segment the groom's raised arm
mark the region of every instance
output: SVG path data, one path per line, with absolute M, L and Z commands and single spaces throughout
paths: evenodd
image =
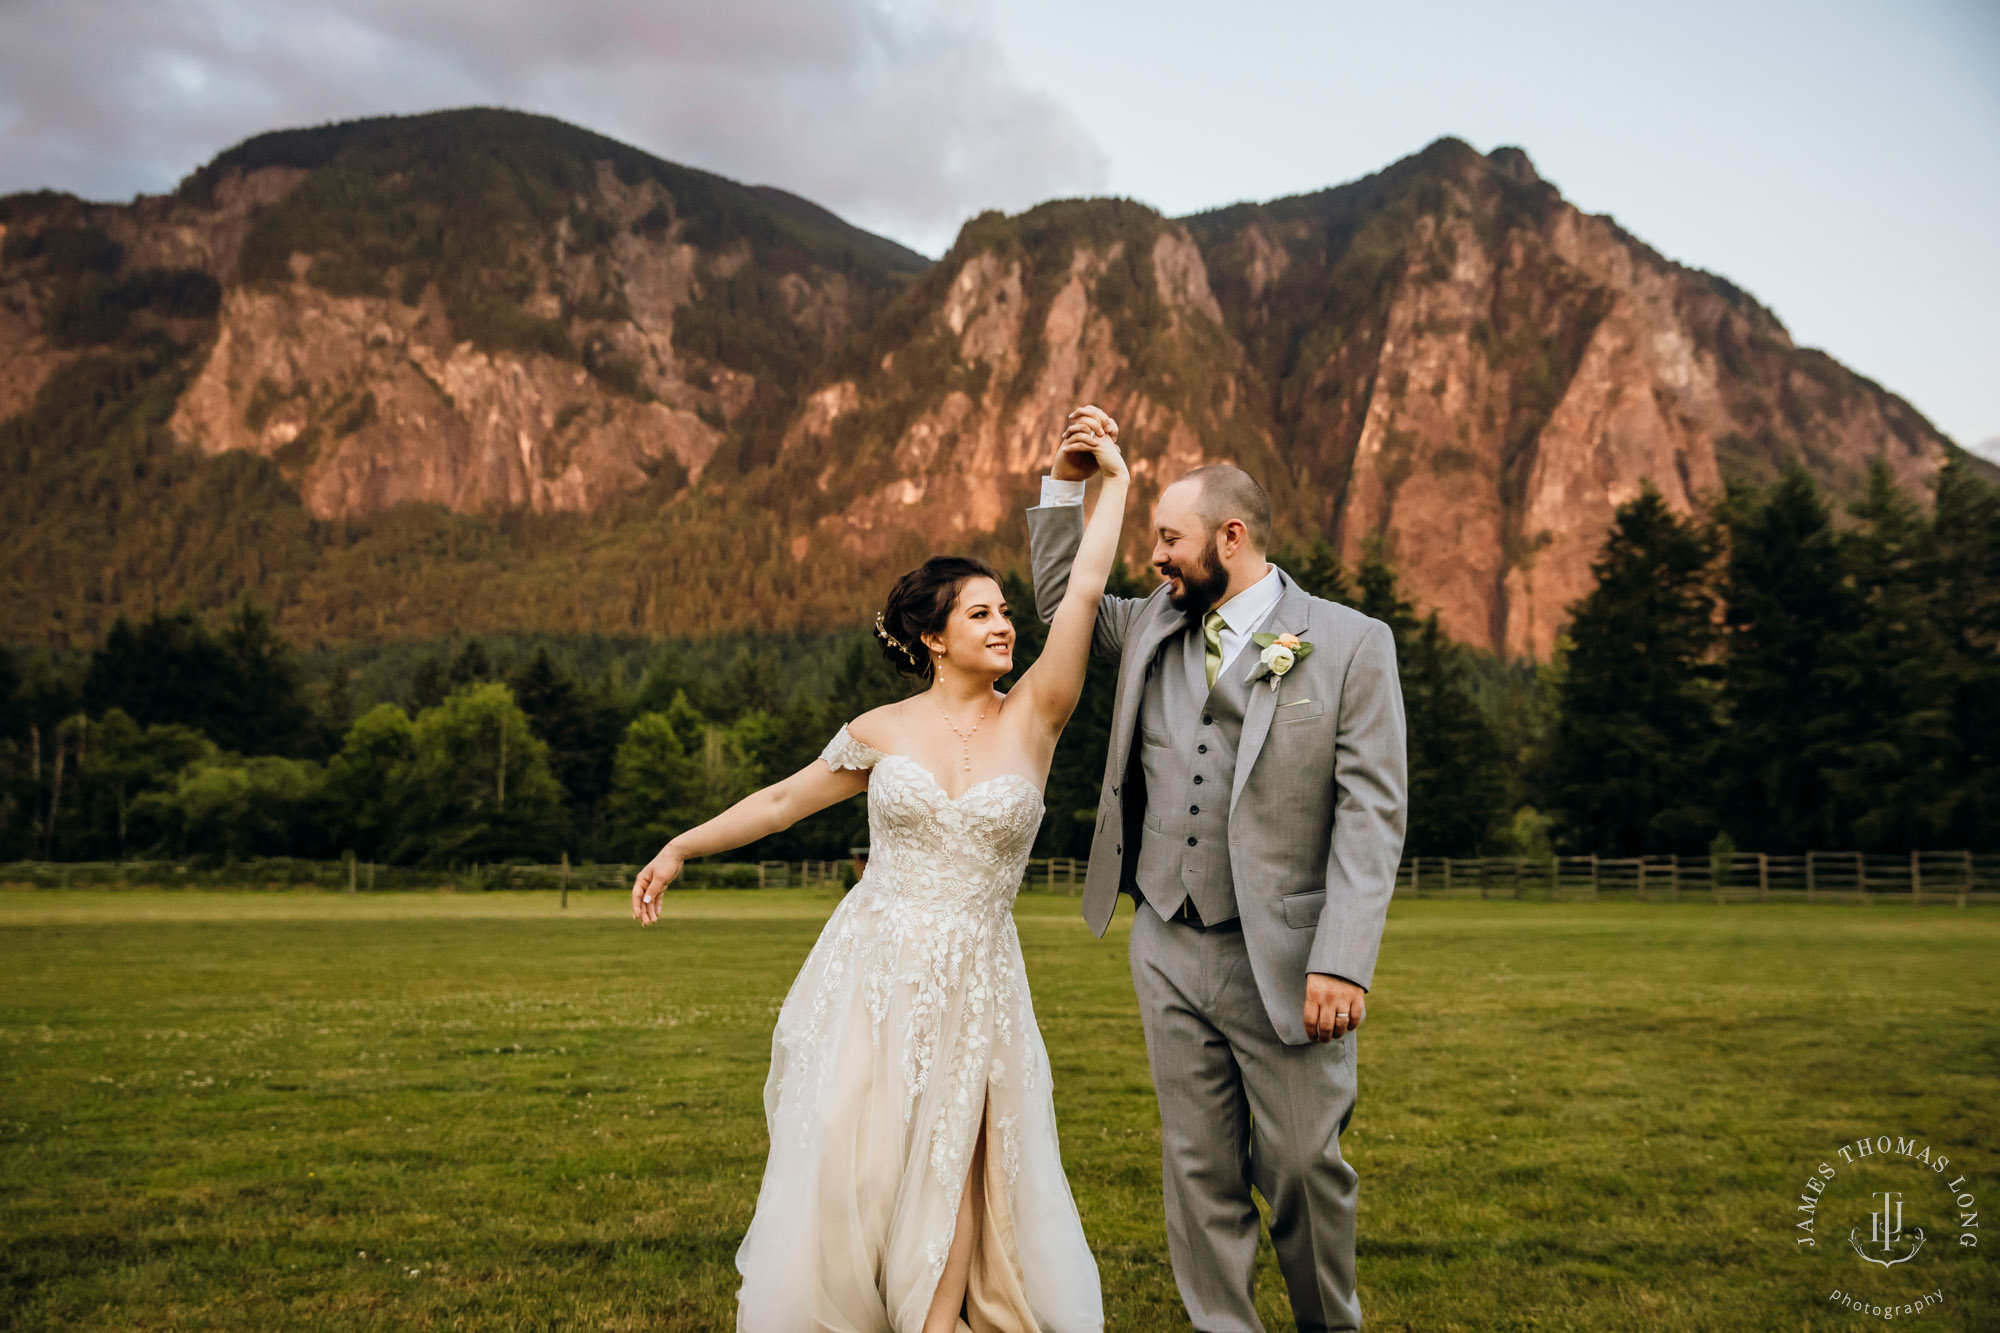
M 1043 477 L 1041 504 L 1026 511 L 1029 527 L 1031 562 L 1037 613 L 1045 625 L 1051 622 L 1067 591 L 1070 574 L 1084 530 L 1083 483 Z M 1099 601 L 1092 641 L 1092 654 L 1104 660 L 1116 660 L 1144 604 L 1143 600 L 1106 594 Z
M 1042 478 L 1040 504 L 1027 510 L 1030 535 L 1031 564 L 1038 615 L 1045 625 L 1051 623 L 1067 592 L 1070 575 L 1085 530 L 1084 511 L 1085 479 L 1095 468 L 1087 457 L 1064 448 L 1070 431 L 1096 423 L 1096 428 L 1116 441 L 1117 424 L 1097 407 L 1085 406 L 1070 413 L 1063 439 L 1058 440 L 1050 474 Z M 1100 597 L 1092 637 L 1092 654 L 1107 660 L 1117 660 L 1145 600 L 1107 595 Z
M 1370 986 L 1406 832 L 1408 790 L 1405 716 L 1392 631 L 1377 620 L 1364 633 L 1346 669 L 1340 694 L 1335 751 L 1336 808 L 1326 873 L 1327 890 L 1309 958 L 1308 971 L 1343 978 L 1367 990 Z

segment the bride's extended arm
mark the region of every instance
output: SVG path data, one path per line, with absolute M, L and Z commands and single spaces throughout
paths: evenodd
M 1034 665 L 1024 675 L 1015 692 L 1027 692 L 1035 714 L 1052 737 L 1066 724 L 1080 696 L 1098 609 L 1115 559 L 1130 482 L 1129 472 L 1115 440 L 1088 428 L 1067 431 L 1063 448 L 1091 454 L 1103 479 L 1097 500 L 1072 563 L 1064 595 L 1051 622 L 1044 648 Z
M 799 772 L 743 798 L 713 818 L 672 838 L 637 875 L 632 891 L 632 915 L 644 925 L 658 919 L 662 895 L 688 859 L 731 850 L 787 828 L 807 816 L 866 790 L 868 775 L 864 769 L 830 769 L 827 763 L 817 758 Z

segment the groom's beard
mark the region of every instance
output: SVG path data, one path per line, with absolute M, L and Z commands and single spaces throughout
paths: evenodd
M 1221 566 L 1215 542 L 1212 537 L 1193 563 L 1186 564 L 1169 564 L 1161 568 L 1163 575 L 1178 577 L 1181 582 L 1181 593 L 1177 596 L 1169 592 L 1169 605 L 1193 618 L 1199 618 L 1215 606 L 1228 585 L 1228 572 Z

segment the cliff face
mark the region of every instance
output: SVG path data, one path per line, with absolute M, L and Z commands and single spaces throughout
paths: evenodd
M 1051 203 L 1012 220 L 992 214 L 970 223 L 951 252 L 888 312 L 866 351 L 850 358 L 859 369 L 813 390 L 773 466 L 775 495 L 809 497 L 789 510 L 798 559 L 811 550 L 886 553 L 910 529 L 944 545 L 1000 530 L 1032 500 L 1068 411 L 1083 401 L 1103 404 L 1120 419 L 1140 491 L 1146 495 L 1208 458 L 1230 456 L 1269 476 L 1282 471 L 1283 461 L 1269 436 L 1238 402 L 1243 353 L 1225 329 L 1199 248 L 1185 228 L 1136 205 L 1112 201 Z M 1143 563 L 1146 542 L 1136 523 L 1129 554 Z
M 208 454 L 237 450 L 272 459 L 318 518 L 353 518 L 409 501 L 432 501 L 462 512 L 591 510 L 663 473 L 679 486 L 696 481 L 731 425 L 756 408 L 766 416 L 790 411 L 790 383 L 927 261 L 777 191 L 758 191 L 665 163 L 559 123 L 501 112 L 469 112 L 287 132 L 253 140 L 205 167 L 173 196 L 119 209 L 35 196 L 13 201 L 16 230 L 60 228 L 107 237 L 124 252 L 117 273 L 157 266 L 201 272 L 220 283 L 221 297 L 194 376 L 169 424 L 175 438 Z M 23 253 L 11 270 L 8 336 L 22 367 L 0 378 L 0 412 L 25 406 L 50 369 L 91 339 L 36 337 L 52 305 L 69 298 L 78 275 Z
M 813 538 L 862 552 L 911 527 L 938 543 L 996 527 L 1029 499 L 1068 407 L 1095 400 L 1121 420 L 1142 499 L 1204 461 L 1238 461 L 1267 482 L 1285 541 L 1329 538 L 1350 562 L 1377 541 L 1455 638 L 1511 655 L 1547 655 L 1573 601 L 1591 587 L 1590 566 L 1616 509 L 1650 480 L 1681 511 L 1721 489 L 1725 475 L 1764 479 L 1799 458 L 1837 494 L 1854 491 L 1877 456 L 1917 493 L 1953 447 L 1905 404 L 1815 352 L 1797 350 L 1775 317 L 1724 281 L 1666 261 L 1614 225 L 1568 206 L 1516 149 L 1485 157 L 1447 140 L 1371 179 L 1320 194 L 1171 221 L 1129 203 L 1049 204 L 1018 217 L 976 219 L 941 263 L 905 297 L 866 374 L 819 387 L 787 439 L 786 467 L 841 503 L 810 518 Z M 1127 555 L 1143 563 L 1147 538 L 1135 531 Z
M 169 197 L 113 208 L 47 195 L 0 200 L 0 418 L 21 413 L 62 368 L 146 340 L 180 358 L 160 428 L 190 454 L 264 460 L 320 522 L 364 523 L 416 500 L 468 515 L 577 514 L 576 546 L 645 551 L 645 571 L 585 570 L 616 613 L 574 609 L 562 626 L 662 631 L 819 623 L 863 615 L 887 572 L 929 550 L 965 547 L 1019 560 L 1020 521 L 1068 408 L 1094 400 L 1120 418 L 1142 499 L 1203 461 L 1240 461 L 1272 490 L 1283 542 L 1329 539 L 1350 561 L 1378 541 L 1454 637 L 1512 655 L 1547 653 L 1617 507 L 1649 480 L 1683 510 L 1733 476 L 1761 479 L 1799 458 L 1835 493 L 1851 492 L 1875 457 L 1917 491 L 1954 448 L 1899 399 L 1790 340 L 1774 316 L 1725 281 L 1666 261 L 1610 222 L 1569 207 L 1517 149 L 1482 156 L 1448 139 L 1365 180 L 1316 194 L 1172 220 L 1122 200 L 1071 201 L 974 219 L 936 265 L 798 199 L 678 168 L 555 121 L 475 111 L 266 136 L 225 154 Z M 296 619 L 324 614 L 333 556 L 305 554 L 265 593 Z M 525 588 L 579 577 L 574 554 L 509 567 Z M 524 627 L 491 610 L 454 624 Z M 332 635 L 378 632 L 342 620 L 313 626 Z M 1127 555 L 1141 563 L 1149 541 L 1136 522 Z

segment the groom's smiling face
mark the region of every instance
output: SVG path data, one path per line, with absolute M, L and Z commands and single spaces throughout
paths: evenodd
M 1168 586 L 1168 602 L 1177 610 L 1198 618 L 1217 604 L 1229 583 L 1229 571 L 1223 566 L 1217 544 L 1219 528 L 1214 529 L 1198 509 L 1199 489 L 1191 484 L 1176 484 L 1163 491 L 1155 511 L 1156 538 L 1152 563 Z

